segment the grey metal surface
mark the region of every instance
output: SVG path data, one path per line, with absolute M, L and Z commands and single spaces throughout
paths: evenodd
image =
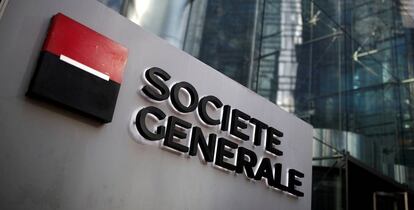
M 312 130 L 310 126 L 282 110 L 258 95 L 156 37 L 94 0 L 14 0 L 9 3 L 0 24 L 0 71 L 2 80 L 0 89 L 0 209 L 143 209 L 254 209 L 305 210 L 310 209 L 311 195 L 311 180 Z M 152 145 L 138 144 L 129 128 L 134 111 L 140 107 L 153 105 L 138 93 L 143 84 L 142 72 L 150 66 L 158 66 L 171 74 L 172 81 L 187 81 L 194 85 L 200 95 L 212 94 L 229 104 L 283 131 L 285 135 L 281 147 L 285 156 L 272 159 L 287 167 L 297 169 L 305 173 L 304 184 L 300 189 L 306 194 L 304 198 L 296 198 L 266 187 L 264 183 L 247 180 L 244 175 L 229 174 L 203 163 L 197 158 L 180 156 Z M 101 125 L 92 120 L 45 102 L 26 98 L 25 93 L 34 70 L 50 19 L 56 12 L 62 12 L 129 48 L 129 58 L 112 123 Z M 196 123 L 194 114 L 182 115 L 173 112 L 167 102 L 155 105 L 169 111 L 168 115 L 174 115 Z M 260 147 L 252 148 L 248 142 L 243 145 L 259 154 L 264 149 Z M 203 128 L 210 132 L 216 128 Z

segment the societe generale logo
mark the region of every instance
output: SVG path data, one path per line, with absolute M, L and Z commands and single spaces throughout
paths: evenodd
M 123 72 L 126 65 L 128 52 L 126 48 L 112 40 L 80 23 L 58 12 L 52 19 L 49 28 L 48 33 L 43 45 L 36 69 L 31 81 L 27 95 L 56 103 L 77 111 L 94 118 L 104 123 L 111 122 L 113 115 L 120 87 L 123 77 Z

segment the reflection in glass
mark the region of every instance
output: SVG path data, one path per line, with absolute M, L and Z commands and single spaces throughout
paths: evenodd
M 124 1 L 125 0 L 97 0 L 104 4 L 108 6 L 110 8 L 118 12 L 121 12 L 122 10 L 123 5 Z
M 187 23 L 189 10 L 190 10 L 191 1 L 185 0 L 176 0 L 172 1 L 168 0 L 127 0 L 125 4 L 124 15 L 134 22 L 157 35 L 166 40 L 171 44 L 179 48 L 183 48 L 183 41 Z

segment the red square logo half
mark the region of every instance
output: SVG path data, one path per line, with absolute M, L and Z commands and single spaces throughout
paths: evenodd
M 38 62 L 36 70 L 29 87 L 27 95 L 52 101 L 97 119 L 103 122 L 110 122 L 112 119 L 121 83 L 122 83 L 123 72 L 127 61 L 128 50 L 121 45 L 68 17 L 59 13 L 53 17 Z

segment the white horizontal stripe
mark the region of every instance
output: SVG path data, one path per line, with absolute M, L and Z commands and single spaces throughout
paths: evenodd
M 60 55 L 60 60 L 64 61 L 65 62 L 81 69 L 89 73 L 94 75 L 107 81 L 109 81 L 109 76 L 98 71 L 79 62 L 68 57 L 64 55 Z

